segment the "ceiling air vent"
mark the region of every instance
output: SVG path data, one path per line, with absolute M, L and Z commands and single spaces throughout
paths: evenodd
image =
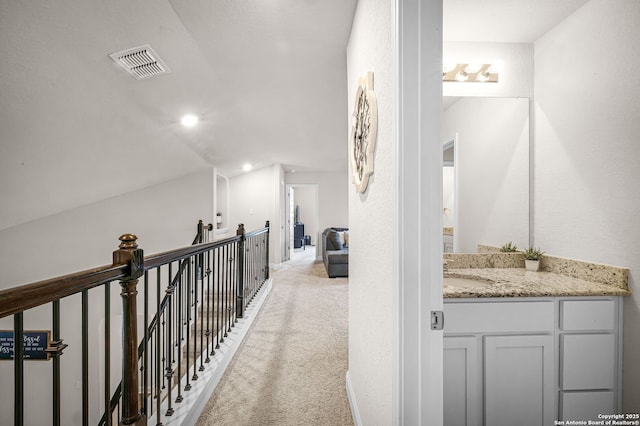
M 149 45 L 142 46 L 115 53 L 109 55 L 113 60 L 135 78 L 141 80 L 164 74 L 171 72 L 166 65 Z

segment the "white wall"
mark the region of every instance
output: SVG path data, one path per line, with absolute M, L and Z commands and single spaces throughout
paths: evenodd
M 456 157 L 457 187 L 458 192 L 455 209 L 457 216 L 454 232 L 455 252 L 476 252 L 478 243 L 499 246 L 509 241 L 513 242 L 519 247 L 526 248 L 529 242 L 529 98 L 480 98 L 462 98 L 443 113 L 443 134 L 446 140 L 457 133 Z
M 640 91 L 640 50 L 637 45 L 640 38 L 640 3 L 636 0 L 592 0 L 535 42 L 535 208 L 534 233 L 535 243 L 547 252 L 562 256 L 629 267 L 632 296 L 626 298 L 624 306 L 624 333 L 623 412 L 640 413 L 640 281 L 640 191 L 636 188 L 640 182 L 640 103 L 637 98 Z
M 64 212 L 0 231 L 0 288 L 6 288 L 112 263 L 112 253 L 119 245 L 118 237 L 125 233 L 137 234 L 139 246 L 145 250 L 145 254 L 151 254 L 191 244 L 197 230 L 196 225 L 200 218 L 208 224 L 212 219 L 212 171 L 208 170 Z M 65 378 L 62 391 L 63 424 L 81 424 L 81 390 L 76 385 L 81 379 L 80 364 L 81 324 L 79 297 L 74 296 L 62 301 L 61 336 L 69 346 L 61 357 L 62 373 Z M 25 415 L 25 425 L 50 424 L 51 407 L 50 386 L 42 387 L 38 383 L 51 383 L 51 362 L 28 361 L 25 365 L 25 393 L 28 403 Z M 104 289 L 90 290 L 89 326 L 90 348 L 100 347 L 104 329 L 101 320 L 103 313 L 102 295 Z M 95 424 L 102 412 L 99 360 L 100 356 L 97 350 L 90 355 L 90 368 L 97 373 L 90 375 L 91 418 Z M 29 310 L 25 315 L 25 330 L 51 330 L 51 306 Z M 0 383 L 5 389 L 11 389 L 13 380 L 12 363 L 0 363 L 0 378 L 10 380 L 11 384 Z M 121 310 L 118 284 L 112 286 L 112 312 L 116 317 Z M 11 396 L 0 400 L 0 412 L 13 413 L 13 400 Z M 119 331 L 115 328 L 112 340 L 112 354 L 116 359 Z M 0 319 L 0 329 L 13 329 L 13 318 Z
M 285 175 L 287 184 L 317 184 L 318 192 L 318 219 L 317 232 L 319 236 L 327 227 L 348 227 L 349 222 L 348 217 L 348 192 L 350 188 L 348 172 L 327 173 L 318 173 L 306 172 L 288 173 Z M 321 240 L 318 235 L 318 250 L 320 250 Z M 345 130 L 345 146 L 348 139 L 347 133 Z M 298 188 L 296 188 L 296 199 L 298 196 Z M 345 155 L 345 164 L 346 162 L 346 154 L 342 153 Z
M 492 63 L 497 59 L 504 60 L 504 68 L 500 73 L 498 83 L 482 84 L 451 82 L 443 83 L 443 96 L 449 96 L 522 97 L 533 98 L 533 48 L 532 44 L 510 43 L 464 42 L 443 42 L 443 56 L 445 61 L 452 61 L 456 63 Z
M 110 263 L 112 253 L 119 244 L 118 237 L 126 232 L 138 235 L 138 243 L 147 255 L 182 246 L 190 245 L 197 231 L 197 222 L 201 219 L 207 223 L 212 222 L 212 170 L 201 172 L 47 217 L 0 231 L 0 268 L 3 272 L 0 276 L 0 288 L 8 288 L 27 283 Z
M 349 185 L 349 216 L 350 238 L 349 281 L 349 377 L 363 425 L 388 425 L 393 423 L 394 351 L 396 347 L 393 330 L 394 296 L 394 237 L 393 222 L 396 192 L 394 185 L 394 106 L 393 19 L 394 15 L 393 2 L 381 0 L 359 0 L 347 52 L 349 114 L 352 114 L 358 78 L 369 72 L 374 72 L 374 85 L 378 106 L 378 132 L 375 159 L 375 171 L 370 180 L 367 192 L 363 195 L 356 193 L 353 185 Z M 348 149 L 345 145 L 344 156 L 348 155 Z
M 283 179 L 283 169 L 279 164 L 266 167 L 236 176 L 229 179 L 230 203 L 229 210 L 230 214 L 229 231 L 229 236 L 235 235 L 238 224 L 243 223 L 247 232 L 264 227 L 267 220 L 271 222 L 270 236 L 270 263 L 277 264 L 282 262 L 281 243 L 284 234 L 280 226 L 280 216 L 284 207 L 280 205 L 281 180 Z

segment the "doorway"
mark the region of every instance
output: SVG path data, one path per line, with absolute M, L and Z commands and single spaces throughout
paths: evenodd
M 319 234 L 318 223 L 318 184 L 286 184 L 286 190 L 285 205 L 283 210 L 286 224 L 284 242 L 285 246 L 284 250 L 285 256 L 284 261 L 288 261 L 293 260 L 299 252 L 307 257 L 311 255 L 306 250 L 311 250 L 315 259 L 318 255 L 317 251 Z

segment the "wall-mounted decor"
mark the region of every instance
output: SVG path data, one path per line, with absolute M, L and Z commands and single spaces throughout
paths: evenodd
M 368 186 L 369 176 L 374 172 L 374 157 L 377 135 L 377 102 L 374 90 L 374 73 L 368 72 L 366 76 L 359 79 L 353 115 L 353 124 L 350 141 L 351 159 L 352 166 L 353 182 L 358 192 L 365 192 Z
M 51 334 L 50 330 L 24 331 L 23 336 L 24 343 L 23 348 L 24 360 L 48 360 L 50 356 L 48 349 L 51 345 Z M 10 330 L 0 330 L 0 360 L 12 360 L 14 357 L 14 332 Z

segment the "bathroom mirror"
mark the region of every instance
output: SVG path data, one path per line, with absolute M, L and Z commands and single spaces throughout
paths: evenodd
M 519 98 L 443 97 L 443 232 L 445 252 L 476 252 L 478 244 L 500 246 L 509 241 L 524 249 L 529 245 L 529 98 Z

